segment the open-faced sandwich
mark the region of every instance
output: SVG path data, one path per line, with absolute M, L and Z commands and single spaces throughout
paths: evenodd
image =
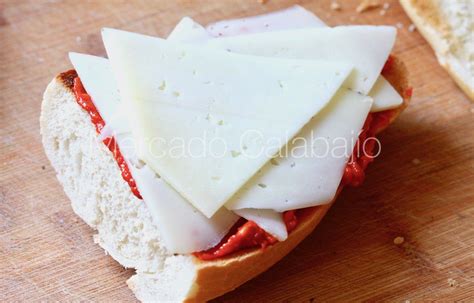
M 389 125 L 405 107 L 411 95 L 405 67 L 391 52 L 397 32 L 390 26 L 350 26 L 328 27 L 314 15 L 298 6 L 281 11 L 244 19 L 221 21 L 204 27 L 185 17 L 166 39 L 106 28 L 101 31 L 108 59 L 75 53 L 69 55 L 74 69 L 55 76 L 45 91 L 40 122 L 44 148 L 76 213 L 97 232 L 94 240 L 122 265 L 136 270 L 136 274 L 126 282 L 141 301 L 205 301 L 230 291 L 273 265 L 290 251 L 316 227 L 344 186 L 359 186 L 364 180 L 364 171 L 380 150 L 375 136 Z
M 474 18 L 473 14 L 474 8 L 474 1 L 470 0 L 400 0 L 400 3 L 419 31 L 432 47 L 441 66 L 447 71 L 457 84 L 472 101 L 474 101 Z

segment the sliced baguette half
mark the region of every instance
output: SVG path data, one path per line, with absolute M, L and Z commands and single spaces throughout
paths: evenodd
M 122 178 L 118 167 L 111 153 L 99 139 L 87 113 L 78 105 L 71 89 L 74 72 L 67 72 L 59 75 L 51 81 L 44 94 L 40 120 L 40 128 L 45 151 L 67 196 L 71 200 L 73 211 L 98 233 L 93 238 L 103 249 L 124 267 L 134 268 L 137 272 L 126 282 L 140 301 L 202 302 L 212 299 L 232 290 L 266 270 L 286 255 L 312 231 L 326 214 L 332 203 L 311 209 L 286 241 L 280 242 L 265 249 L 250 249 L 228 257 L 212 261 L 202 261 L 192 255 L 172 255 L 162 246 L 157 227 L 151 218 L 144 203 L 133 195 L 128 185 Z M 408 87 L 407 72 L 402 62 L 395 58 L 389 71 L 383 74 L 404 98 L 404 104 L 393 111 L 391 122 L 407 106 L 409 97 L 406 93 Z
M 474 6 L 474 2 L 470 0 L 465 1 L 455 0 L 400 0 L 400 3 L 419 31 L 432 47 L 440 64 L 450 75 L 470 99 L 474 102 L 474 20 L 473 16 Z

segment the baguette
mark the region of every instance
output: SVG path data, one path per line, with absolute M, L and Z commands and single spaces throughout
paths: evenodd
M 285 241 L 277 243 L 264 249 L 249 249 L 224 258 L 210 261 L 202 261 L 192 255 L 175 255 L 168 253 L 161 243 L 157 227 L 153 221 L 144 203 L 133 195 L 128 185 L 122 178 L 118 167 L 112 154 L 98 138 L 96 131 L 88 115 L 77 103 L 71 88 L 72 78 L 63 73 L 52 80 L 45 91 L 41 108 L 40 127 L 44 147 L 47 155 L 67 196 L 71 201 L 74 212 L 96 231 L 94 241 L 124 267 L 136 269 L 136 273 L 126 282 L 139 300 L 144 301 L 203 302 L 219 296 L 235 288 L 266 270 L 286 255 L 313 230 L 325 215 L 332 203 L 312 208 Z M 383 74 L 404 98 L 404 104 L 393 111 L 391 123 L 409 102 L 407 71 L 402 62 L 394 58 L 390 69 Z
M 400 0 L 400 3 L 419 31 L 432 47 L 440 64 L 450 75 L 470 99 L 474 102 L 474 39 L 473 35 L 474 27 L 474 20 L 472 14 L 474 7 L 474 3 L 470 1 L 422 0 Z

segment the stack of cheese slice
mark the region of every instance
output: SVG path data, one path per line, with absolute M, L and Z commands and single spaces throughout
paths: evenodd
M 329 203 L 335 195 L 347 163 L 369 111 L 378 111 L 396 107 L 402 102 L 401 98 L 380 74 L 393 46 L 396 33 L 394 28 L 381 26 L 348 26 L 332 28 L 326 27 L 317 17 L 300 7 L 295 7 L 268 15 L 215 23 L 205 28 L 188 18 L 183 18 L 166 40 L 112 29 L 104 29 L 102 35 L 109 59 L 73 53 L 70 58 L 84 86 L 107 125 L 100 135 L 115 137 L 147 206 L 158 226 L 165 246 L 172 253 L 188 253 L 204 250 L 216 245 L 240 217 L 253 221 L 282 242 L 288 235 L 282 217 L 283 211 Z

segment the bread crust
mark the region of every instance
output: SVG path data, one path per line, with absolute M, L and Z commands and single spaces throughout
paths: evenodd
M 227 258 L 210 261 L 202 261 L 197 258 L 193 258 L 198 268 L 195 283 L 185 302 L 203 302 L 217 297 L 232 290 L 261 273 L 265 271 L 281 259 L 295 247 L 307 236 L 311 233 L 322 219 L 337 198 L 337 194 L 336 197 L 331 203 L 316 207 L 296 228 L 285 241 L 276 243 L 272 246 L 265 249 L 255 249 L 243 254 L 239 254 L 234 257 Z M 393 56 L 392 64 L 389 72 L 383 74 L 384 76 L 403 98 L 404 102 L 401 106 L 395 109 L 390 121 L 391 124 L 407 106 L 410 100 L 410 96 L 407 92 L 409 88 L 408 73 L 406 68 L 402 61 Z M 376 132 L 380 132 L 384 129 L 380 129 Z
M 316 207 L 306 213 L 301 222 L 285 241 L 277 243 L 265 249 L 252 249 L 224 258 L 211 261 L 203 261 L 193 256 L 187 255 L 190 260 L 188 265 L 188 271 L 193 278 L 185 282 L 177 280 L 184 292 L 178 296 L 186 302 L 202 302 L 212 299 L 232 290 L 266 270 L 285 256 L 307 236 L 312 232 L 330 208 L 333 202 L 329 204 Z M 389 72 L 385 73 L 385 77 L 404 98 L 404 104 L 394 110 L 390 123 L 408 105 L 409 97 L 406 93 L 408 86 L 408 77 L 406 68 L 400 60 L 394 58 Z M 129 286 L 140 300 L 158 300 L 153 291 L 140 284 L 139 279 L 131 279 L 127 282 Z M 52 81 L 57 85 L 67 90 L 68 98 L 72 101 L 73 97 L 71 89 L 72 79 L 75 74 L 70 72 L 62 74 Z M 134 262 L 129 263 L 106 245 L 102 245 L 121 265 L 136 267 Z M 48 136 L 47 131 L 48 123 L 52 123 L 48 119 L 45 108 L 43 108 L 41 123 L 43 136 Z M 115 165 L 107 149 L 99 145 L 99 153 L 103 153 L 110 162 L 109 166 Z M 137 273 L 144 272 L 149 276 L 161 276 L 162 273 L 151 274 L 145 269 L 137 269 Z M 130 196 L 121 203 L 132 203 L 133 196 L 130 190 Z M 87 218 L 78 213 L 92 227 L 98 229 L 94 222 L 88 222 Z M 91 123 L 88 136 L 92 136 L 95 131 Z M 70 197 L 74 209 L 77 214 L 77 206 L 74 208 L 74 199 Z M 118 180 L 126 186 L 117 172 Z M 45 149 L 49 149 L 48 143 L 44 140 Z M 49 155 L 54 167 L 51 150 Z M 57 107 L 65 106 L 61 104 L 53 104 Z M 81 119 L 87 119 L 85 112 Z M 116 167 L 110 171 L 119 171 Z M 54 105 L 49 101 L 44 104 Z M 54 166 L 59 176 L 58 167 Z M 93 183 L 90 188 L 95 188 Z
M 402 6 L 407 14 L 416 26 L 418 30 L 431 46 L 435 52 L 439 63 L 449 74 L 468 97 L 472 101 L 474 101 L 474 90 L 471 83 L 469 86 L 469 79 L 464 79 L 460 73 L 456 71 L 455 65 L 460 65 L 460 61 L 449 51 L 450 47 L 449 42 L 444 38 L 450 35 L 453 31 L 443 16 L 437 4 L 431 0 L 399 0 Z

